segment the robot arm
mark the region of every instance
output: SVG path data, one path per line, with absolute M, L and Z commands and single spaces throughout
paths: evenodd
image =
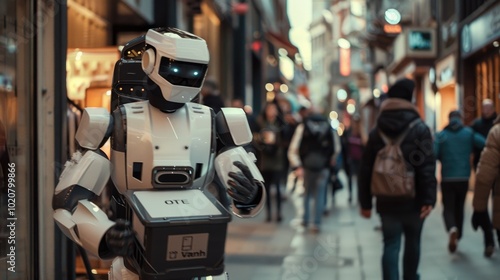
M 252 139 L 252 135 L 246 117 L 245 112 L 239 108 L 222 108 L 216 118 L 216 127 L 219 138 L 224 145 L 215 159 L 215 168 L 217 175 L 228 191 L 228 194 L 233 198 L 232 209 L 233 213 L 239 217 L 253 217 L 257 215 L 263 207 L 265 200 L 264 181 L 260 172 L 255 164 L 256 158 L 254 154 L 246 152 L 241 146 L 250 143 Z
M 93 254 L 102 258 L 112 257 L 107 247 L 104 237 L 106 233 L 115 223 L 109 220 L 107 216 L 91 199 L 101 194 L 109 179 L 111 170 L 111 164 L 107 157 L 100 149 L 109 137 L 111 133 L 112 119 L 105 108 L 87 108 L 84 112 L 75 137 L 78 142 L 84 149 L 83 154 L 79 151 L 73 154 L 72 158 L 66 163 L 53 197 L 54 218 L 59 227 L 67 237 Z

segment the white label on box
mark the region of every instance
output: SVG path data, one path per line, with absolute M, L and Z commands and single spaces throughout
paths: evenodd
M 134 194 L 152 218 L 190 217 L 211 215 L 213 216 L 222 214 L 215 206 L 205 195 L 201 190 L 193 189 L 195 190 L 176 190 L 154 191 L 137 191 Z
M 198 234 L 172 235 L 168 236 L 167 247 L 168 249 L 166 257 L 166 261 L 175 261 L 207 258 L 208 252 L 207 252 L 209 233 L 200 233 Z

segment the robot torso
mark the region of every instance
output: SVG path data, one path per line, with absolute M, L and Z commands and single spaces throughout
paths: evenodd
M 111 177 L 118 190 L 123 194 L 130 190 L 173 189 L 200 189 L 213 179 L 213 161 L 216 149 L 215 126 L 213 111 L 204 105 L 193 103 L 189 103 L 172 113 L 165 113 L 154 107 L 147 101 L 124 104 L 113 112 L 114 126 L 111 141 L 111 160 L 113 167 Z

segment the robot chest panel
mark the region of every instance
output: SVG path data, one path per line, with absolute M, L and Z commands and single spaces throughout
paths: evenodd
M 146 103 L 126 106 L 126 149 L 125 154 L 127 183 L 127 189 L 143 189 L 176 187 L 198 187 L 195 180 L 206 177 L 214 151 L 215 139 L 211 112 L 205 107 L 188 104 L 174 113 L 164 113 Z

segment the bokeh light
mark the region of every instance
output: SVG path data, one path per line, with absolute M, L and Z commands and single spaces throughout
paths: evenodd
M 268 91 L 273 91 L 274 89 L 274 88 L 273 84 L 269 83 L 268 82 L 265 86 L 265 89 Z
M 338 113 L 335 111 L 331 111 L 329 115 L 329 117 L 331 120 L 338 119 Z
M 354 104 L 348 104 L 346 108 L 347 112 L 352 115 L 353 114 L 356 112 L 356 108 Z
M 337 92 L 337 97 L 340 102 L 344 102 L 347 98 L 348 94 L 347 94 L 346 90 L 342 89 L 339 89 Z
M 288 86 L 285 84 L 281 84 L 280 87 L 280 91 L 284 93 L 287 93 L 289 90 Z

